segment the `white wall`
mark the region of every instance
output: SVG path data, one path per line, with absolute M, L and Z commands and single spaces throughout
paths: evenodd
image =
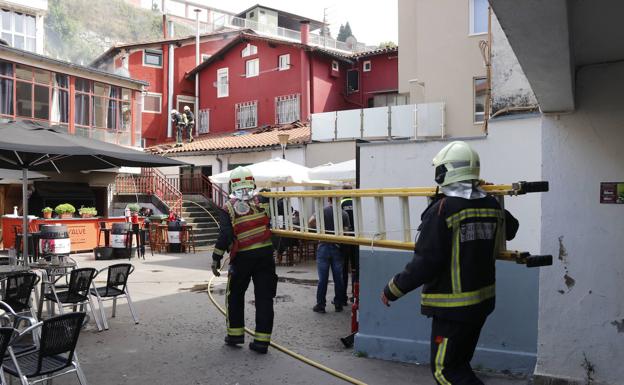
M 581 68 L 577 74 L 576 93 L 577 111 L 569 115 L 551 116 L 543 118 L 543 176 L 550 181 L 551 192 L 543 195 L 542 250 L 559 257 L 551 268 L 541 270 L 540 283 L 539 342 L 537 374 L 553 377 L 570 378 L 582 383 L 588 383 L 585 359 L 594 366 L 593 383 L 622 384 L 624 377 L 624 233 L 624 205 L 599 204 L 600 182 L 624 181 L 624 95 L 620 86 L 624 83 L 624 63 Z

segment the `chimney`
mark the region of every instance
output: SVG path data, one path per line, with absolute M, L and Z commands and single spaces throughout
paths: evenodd
M 307 45 L 309 40 L 309 36 L 310 26 L 309 27 L 310 22 L 307 20 L 304 20 L 300 21 L 300 26 L 301 44 L 306 45 Z

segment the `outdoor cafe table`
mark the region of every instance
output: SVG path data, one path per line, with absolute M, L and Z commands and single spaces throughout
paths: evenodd
M 47 293 L 49 285 L 54 284 L 55 277 L 61 276 L 66 274 L 68 270 L 75 268 L 77 265 L 75 261 L 65 258 L 63 262 L 56 264 L 45 262 L 37 262 L 29 264 L 30 268 L 40 270 L 42 271 L 41 287 L 40 292 L 37 317 L 41 319 L 45 294 Z M 54 314 L 54 307 L 48 304 L 48 313 Z

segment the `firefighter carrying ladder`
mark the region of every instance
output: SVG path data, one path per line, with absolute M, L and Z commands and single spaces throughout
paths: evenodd
M 269 198 L 271 217 L 271 231 L 277 236 L 329 242 L 413 251 L 415 246 L 413 241 L 410 214 L 410 197 L 433 197 L 439 192 L 437 187 L 418 188 L 351 189 L 347 190 L 318 190 L 271 192 L 259 193 L 264 197 Z M 544 192 L 548 191 L 548 182 L 519 182 L 508 185 L 487 185 L 481 186 L 488 194 L 496 197 L 504 209 L 504 197 L 523 195 L 529 193 Z M 498 259 L 511 261 L 531 267 L 552 265 L 552 255 L 532 255 L 528 252 L 507 250 L 503 231 L 498 233 L 502 237 L 499 241 L 500 248 Z M 386 199 L 398 199 L 400 218 L 400 228 L 392 230 L 386 229 Z M 351 198 L 353 202 L 353 231 L 344 231 L 343 227 L 340 203 L 342 198 Z M 373 200 L 376 222 L 374 231 L 364 231 L 363 199 Z M 325 199 L 330 197 L 337 203 L 332 205 L 333 209 L 334 231 L 327 233 L 325 227 L 323 211 Z M 293 201 L 297 201 L 300 215 L 300 225 L 294 224 L 292 215 L 279 216 L 278 213 L 293 213 Z M 317 226 L 312 229 L 308 227 L 307 220 L 312 213 L 316 218 Z M 308 212 L 311 206 L 313 212 Z

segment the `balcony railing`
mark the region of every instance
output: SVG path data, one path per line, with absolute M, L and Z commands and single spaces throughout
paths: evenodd
M 311 123 L 312 140 L 319 141 L 327 141 L 357 138 L 400 138 L 444 137 L 445 128 L 445 105 L 442 101 L 438 103 L 427 103 L 412 105 L 404 105 L 337 111 L 312 114 Z
M 161 172 L 155 169 L 149 168 L 143 168 L 140 175 L 118 175 L 115 180 L 115 194 L 137 194 L 154 195 L 168 207 L 169 211 L 180 215 L 182 206 L 182 194 L 179 189 L 169 182 Z

